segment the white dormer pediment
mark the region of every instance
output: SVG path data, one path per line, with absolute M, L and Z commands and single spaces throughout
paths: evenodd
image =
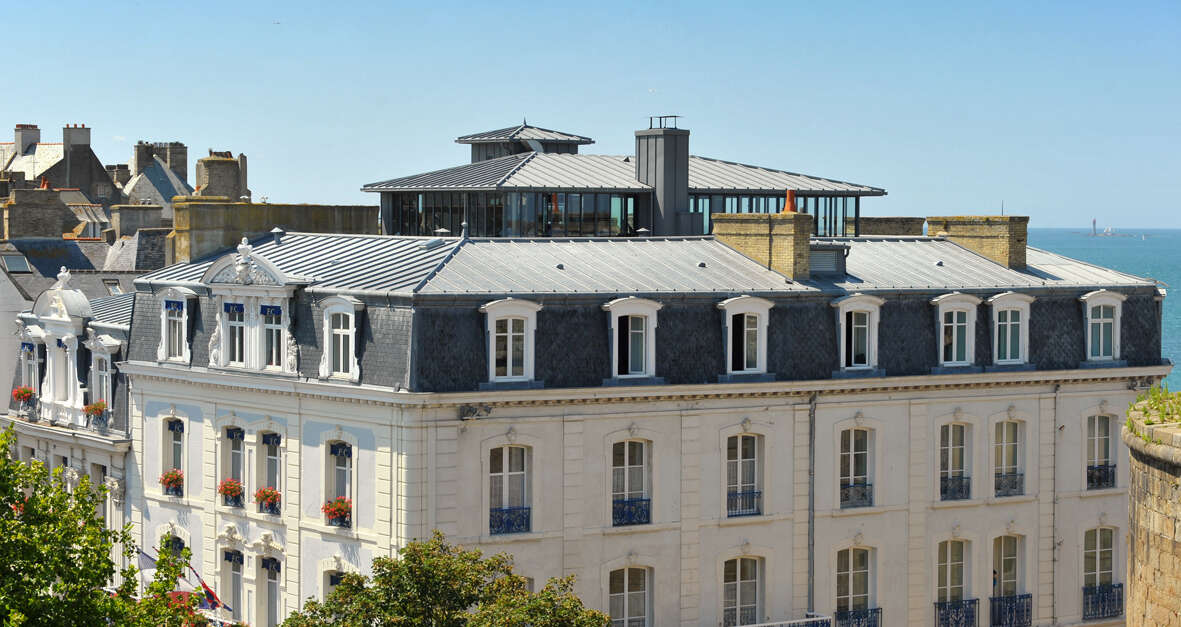
M 262 255 L 255 253 L 245 236 L 237 248 L 237 252 L 226 254 L 211 265 L 202 277 L 201 282 L 208 286 L 215 293 L 259 294 L 270 293 L 285 293 L 289 295 L 297 285 L 304 284 L 308 281 L 300 277 L 289 276 Z

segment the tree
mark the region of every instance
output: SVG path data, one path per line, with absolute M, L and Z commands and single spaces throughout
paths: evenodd
M 513 573 L 510 558 L 502 553 L 485 558 L 479 550 L 467 550 L 447 543 L 437 530 L 429 541 L 408 543 L 395 558 L 376 557 L 372 563 L 372 577 L 348 573 L 323 603 L 309 598 L 302 610 L 291 615 L 284 623 L 284 627 L 317 627 L 342 624 L 383 626 L 406 625 L 441 627 L 469 627 L 499 625 L 531 625 L 537 627 L 601 627 L 607 624 L 608 618 L 601 613 L 586 609 L 572 591 L 574 578 L 553 580 L 538 594 L 529 593 L 524 578 Z
M 132 565 L 121 570 L 122 584 L 113 589 L 116 566 L 111 557 L 115 546 L 130 564 L 135 552 L 128 529 L 108 529 L 97 511 L 106 498 L 106 486 L 94 486 L 84 474 L 72 488 L 67 485 L 60 468 L 51 472 L 39 461 L 21 462 L 10 455 L 16 443 L 12 428 L 0 432 L 0 624 L 19 626 L 130 625 L 135 626 L 180 625 L 167 620 L 170 616 L 190 616 L 191 609 L 176 606 L 151 615 L 148 622 L 140 622 L 141 605 L 134 597 L 137 569 Z M 154 590 L 173 589 L 182 567 L 167 561 L 157 571 Z M 155 606 L 146 602 L 143 611 Z

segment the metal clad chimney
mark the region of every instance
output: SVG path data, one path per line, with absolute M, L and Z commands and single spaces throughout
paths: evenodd
M 636 131 L 636 177 L 638 181 L 653 187 L 653 213 L 652 235 L 669 235 L 677 232 L 677 212 L 689 211 L 688 182 L 689 144 L 689 130 L 676 128 L 676 116 L 657 116 L 650 118 L 650 128 Z

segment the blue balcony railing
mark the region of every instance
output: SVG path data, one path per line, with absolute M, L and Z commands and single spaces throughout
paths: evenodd
M 842 509 L 864 507 L 869 507 L 873 505 L 873 485 L 869 483 L 854 483 L 852 484 L 842 485 L 840 489 L 840 505 Z
M 940 488 L 941 500 L 945 501 L 966 500 L 971 498 L 971 481 L 970 477 L 964 476 L 958 477 L 941 477 L 940 482 Z
M 758 621 L 757 612 L 757 608 L 748 606 L 740 608 L 725 608 L 723 611 L 723 618 L 722 623 L 723 627 L 734 627 L 740 625 L 753 625 Z
M 223 494 L 224 504 L 229 507 L 242 508 L 244 505 L 244 496 L 240 494 L 236 496 L 224 495 Z
M 1102 584 L 1094 586 L 1087 586 L 1083 588 L 1083 620 L 1115 618 L 1123 614 L 1123 584 Z
M 1116 465 L 1092 465 L 1087 467 L 1087 490 L 1114 488 L 1116 484 Z
M 280 514 L 281 505 L 278 503 L 259 502 L 258 505 L 258 512 L 263 513 L 276 515 Z
M 882 612 L 881 608 L 868 608 L 866 609 L 860 609 L 837 611 L 834 615 L 834 620 L 837 627 L 880 627 Z
M 1023 473 L 994 473 L 995 496 L 1000 497 L 1019 496 L 1024 494 L 1024 477 Z
M 651 523 L 651 498 L 633 498 L 631 499 L 613 499 L 612 520 L 613 526 L 641 525 Z
M 165 495 L 171 496 L 182 497 L 183 495 L 183 486 L 163 486 L 163 491 Z
M 753 516 L 762 514 L 761 491 L 732 491 L 728 493 L 727 502 L 727 515 L 730 517 Z
M 327 525 L 342 528 L 351 528 L 351 514 L 349 515 L 334 517 L 328 517 L 326 520 Z
M 489 523 L 490 534 L 496 535 L 503 534 L 526 533 L 531 531 L 531 507 L 508 507 L 506 508 L 490 508 Z
M 995 627 L 1029 627 L 1032 623 L 1032 594 L 1027 594 L 993 597 L 990 598 L 990 626 Z
M 962 599 L 935 603 L 935 627 L 977 627 L 978 599 Z

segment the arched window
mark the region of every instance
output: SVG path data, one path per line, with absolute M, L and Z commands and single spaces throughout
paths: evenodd
M 649 626 L 651 605 L 650 601 L 651 587 L 649 569 L 632 567 L 611 571 L 609 575 L 609 614 L 611 618 L 611 627 L 645 627 Z
M 886 302 L 878 297 L 861 294 L 855 294 L 833 301 L 832 306 L 838 309 L 838 341 L 840 353 L 840 365 L 842 370 L 872 370 L 877 368 L 878 360 L 878 326 L 880 315 L 880 307 Z
M 1021 594 L 1024 584 L 1022 575 L 1021 538 L 1013 535 L 1003 535 L 994 539 L 993 554 L 993 597 L 1016 597 Z
M 657 313 L 662 305 L 654 301 L 635 297 L 627 297 L 610 301 L 601 307 L 608 312 L 611 332 L 612 375 L 616 378 L 632 378 L 655 377 L 655 333 L 657 325 Z
M 1098 290 L 1084 295 L 1080 299 L 1085 307 L 1087 359 L 1091 361 L 1112 361 L 1120 359 L 1120 332 L 1122 305 L 1127 296 L 1105 290 Z
M 1094 415 L 1087 418 L 1087 490 L 1111 488 L 1115 487 L 1116 469 L 1112 453 L 1111 417 L 1104 415 Z
M 184 422 L 178 419 L 171 419 L 163 421 L 164 431 L 164 444 L 162 452 L 162 468 L 164 472 L 175 470 L 183 473 L 184 467 Z M 173 483 L 164 485 L 165 494 L 176 496 L 183 496 L 183 480 L 180 486 Z
M 750 434 L 743 434 L 728 437 L 726 453 L 727 503 L 727 516 L 732 517 L 758 515 L 762 513 L 761 465 L 761 436 Z
M 871 474 L 871 463 L 872 433 L 869 429 L 859 428 L 844 429 L 840 434 L 839 477 L 841 508 L 868 507 L 873 505 L 873 486 Z
M 958 601 L 964 599 L 965 585 L 965 542 L 956 540 L 949 540 L 938 543 L 937 581 L 937 602 Z
M 243 507 L 245 486 L 244 477 L 244 430 L 237 427 L 226 427 L 225 432 L 225 460 L 223 480 L 232 479 L 238 482 L 243 488 L 243 494 L 235 496 L 223 494 L 224 504 L 231 507 Z
M 1035 297 L 1013 292 L 1004 292 L 988 299 L 987 303 L 991 306 L 993 318 L 993 362 L 998 365 L 1027 363 L 1029 359 L 1029 331 L 1030 307 Z
M 274 558 L 261 558 L 260 565 L 265 583 L 265 624 L 269 627 L 277 627 L 282 619 L 280 579 L 281 566 L 279 560 Z
M 327 478 L 325 484 L 325 492 L 328 502 L 336 507 L 331 513 L 325 512 L 328 524 L 332 526 L 345 527 L 350 527 L 352 523 L 353 507 L 353 464 L 354 454 L 353 447 L 345 442 L 336 441 L 328 443 L 326 463 L 327 469 Z
M 322 601 L 327 601 L 328 598 L 335 589 L 341 582 L 344 573 L 340 571 L 326 571 L 324 575 L 323 597 Z
M 940 365 L 945 366 L 970 366 L 975 360 L 975 327 L 977 306 L 981 302 L 979 298 L 965 294 L 955 292 L 932 299 L 931 303 L 937 306 L 939 326 Z
M 723 301 L 717 305 L 723 311 L 726 334 L 724 338 L 725 343 L 727 370 L 728 374 L 757 374 L 766 372 L 767 334 L 769 311 L 773 303 L 765 299 L 745 295 Z
M 523 446 L 508 445 L 492 448 L 489 452 L 489 534 L 523 533 L 531 531 L 530 481 L 530 450 Z
M 649 447 L 647 442 L 639 440 L 629 440 L 613 443 L 612 448 L 612 514 L 613 526 L 651 524 L 650 472 Z
M 360 380 L 360 365 L 358 360 L 357 315 L 363 307 L 363 303 L 355 298 L 344 296 L 332 296 L 323 301 L 323 319 L 322 354 L 319 373 L 321 378 L 337 378 L 355 382 Z
M 508 298 L 487 303 L 479 308 L 486 317 L 488 344 L 488 378 L 489 382 L 506 381 L 528 381 L 534 379 L 534 335 L 536 327 L 536 315 L 542 305 L 526 300 Z
M 753 625 L 759 622 L 762 592 L 762 566 L 760 558 L 750 557 L 741 557 L 725 561 L 723 565 L 723 609 L 722 624 L 726 626 Z
M 109 407 L 113 404 L 111 375 L 110 368 L 110 356 L 98 353 L 94 353 L 92 360 L 92 379 L 91 402 L 105 401 Z

